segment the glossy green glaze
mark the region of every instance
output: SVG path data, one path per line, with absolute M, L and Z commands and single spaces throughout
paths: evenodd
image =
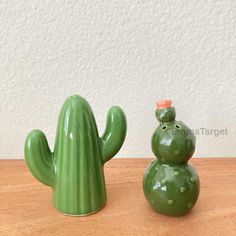
M 42 183 L 53 188 L 53 201 L 55 208 L 66 214 L 73 215 L 86 215 L 97 211 L 105 205 L 106 199 L 106 193 L 103 168 L 103 165 L 115 155 L 121 147 L 124 141 L 126 133 L 126 120 L 124 112 L 119 107 L 115 106 L 110 109 L 107 116 L 107 123 L 105 131 L 102 137 L 99 137 L 95 120 L 91 107 L 85 99 L 77 95 L 68 98 L 65 102 L 62 108 L 59 116 L 55 143 L 54 152 L 50 151 L 46 137 L 40 130 L 33 130 L 27 137 L 25 145 L 25 158 L 28 166 L 34 176 Z
M 148 167 L 144 175 L 143 186 L 144 193 L 146 198 L 154 210 L 162 214 L 173 216 L 182 216 L 189 212 L 195 204 L 198 198 L 200 188 L 198 176 L 193 167 L 187 162 L 193 155 L 195 148 L 195 136 L 187 126 L 183 122 L 175 120 L 175 110 L 173 106 L 161 109 L 156 109 L 156 115 L 160 124 L 156 129 L 152 137 L 152 150 L 156 157 L 156 158 Z

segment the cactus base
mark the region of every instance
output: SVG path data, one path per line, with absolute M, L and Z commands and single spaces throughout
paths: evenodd
M 198 198 L 199 194 L 199 178 L 194 168 L 190 164 L 178 165 L 173 165 L 160 163 L 158 160 L 154 160 L 149 166 L 146 171 L 144 177 L 143 184 L 143 188 L 144 194 L 151 207 L 157 212 L 164 215 L 173 216 L 182 216 L 188 213 L 194 206 Z
M 55 208 L 57 210 L 61 213 L 66 216 L 75 217 L 83 217 L 91 215 L 96 213 L 100 211 L 105 207 L 106 203 L 105 204 L 96 210 L 88 213 L 82 214 L 73 214 L 61 212 L 59 209 Z

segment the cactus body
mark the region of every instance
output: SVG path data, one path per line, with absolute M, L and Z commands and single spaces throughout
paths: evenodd
M 37 130 L 32 131 L 27 137 L 25 145 L 25 157 L 29 168 L 34 176 L 41 182 L 53 188 L 53 201 L 55 208 L 66 214 L 75 215 L 86 215 L 97 211 L 105 205 L 106 199 L 106 193 L 103 168 L 105 162 L 112 158 L 119 150 L 123 143 L 126 133 L 126 120 L 123 111 L 118 107 L 112 107 L 109 111 L 107 117 L 107 124 L 105 132 L 101 138 L 99 137 L 96 124 L 91 107 L 85 99 L 77 95 L 68 98 L 65 102 L 62 108 L 59 116 L 55 144 L 53 154 L 50 150 L 45 136 L 41 131 Z
M 152 150 L 156 157 L 156 159 L 150 164 L 145 172 L 143 182 L 143 188 L 145 196 L 153 209 L 159 213 L 172 216 L 182 216 L 189 212 L 193 207 L 198 199 L 200 187 L 199 182 L 199 178 L 196 172 L 192 166 L 187 162 L 192 156 L 195 149 L 195 136 L 187 126 L 183 122 L 175 120 L 175 111 L 174 107 L 165 107 L 156 110 L 157 119 L 159 120 L 160 124 L 156 129 L 152 137 Z M 161 105 L 166 104 L 165 100 Z

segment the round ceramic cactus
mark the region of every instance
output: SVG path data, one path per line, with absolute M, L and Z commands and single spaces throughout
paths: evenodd
M 175 108 L 171 106 L 171 100 L 164 100 L 157 103 L 156 116 L 160 124 L 156 129 L 152 137 L 151 144 L 152 142 L 152 150 L 156 157 L 156 158 L 148 167 L 144 175 L 143 186 L 144 193 L 146 198 L 154 210 L 162 214 L 173 216 L 181 216 L 189 212 L 193 207 L 198 199 L 200 187 L 199 182 L 199 178 L 194 168 L 187 162 L 192 156 L 195 150 L 195 136 L 187 126 L 183 122 L 175 120 L 176 113 L 175 112 Z
M 103 168 L 103 165 L 115 155 L 121 147 L 124 141 L 126 133 L 126 120 L 124 112 L 117 106 L 112 107 L 108 112 L 106 130 L 100 139 L 94 116 L 91 108 L 88 102 L 83 98 L 77 95 L 68 98 L 65 102 L 61 110 L 58 121 L 56 139 L 54 148 L 54 152 L 51 152 L 45 135 L 39 130 L 33 130 L 27 137 L 25 144 L 25 158 L 28 166 L 34 176 L 42 183 L 53 188 L 53 202 L 55 207 L 60 211 L 66 214 L 75 215 L 86 215 L 97 211 L 105 205 L 106 199 L 106 193 Z

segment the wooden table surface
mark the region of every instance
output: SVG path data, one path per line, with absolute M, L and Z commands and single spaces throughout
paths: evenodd
M 0 235 L 86 235 L 92 235 L 137 236 L 142 235 L 146 236 L 153 235 L 197 235 L 202 236 L 206 235 L 213 236 L 219 235 L 223 236 L 236 235 L 236 158 L 213 158 L 207 159 L 195 158 L 190 161 L 195 167 L 200 177 L 201 185 L 200 197 L 197 203 L 190 213 L 183 217 L 173 218 L 157 214 L 150 208 L 144 197 L 142 190 L 142 177 L 144 171 L 151 159 L 123 159 L 114 159 L 108 162 L 105 167 L 105 171 L 108 199 L 106 206 L 102 210 L 95 214 L 85 217 L 75 217 L 65 216 L 54 209 L 51 203 L 52 192 L 50 188 L 43 185 L 36 181 L 27 168 L 23 160 L 4 160 L 0 161 Z

